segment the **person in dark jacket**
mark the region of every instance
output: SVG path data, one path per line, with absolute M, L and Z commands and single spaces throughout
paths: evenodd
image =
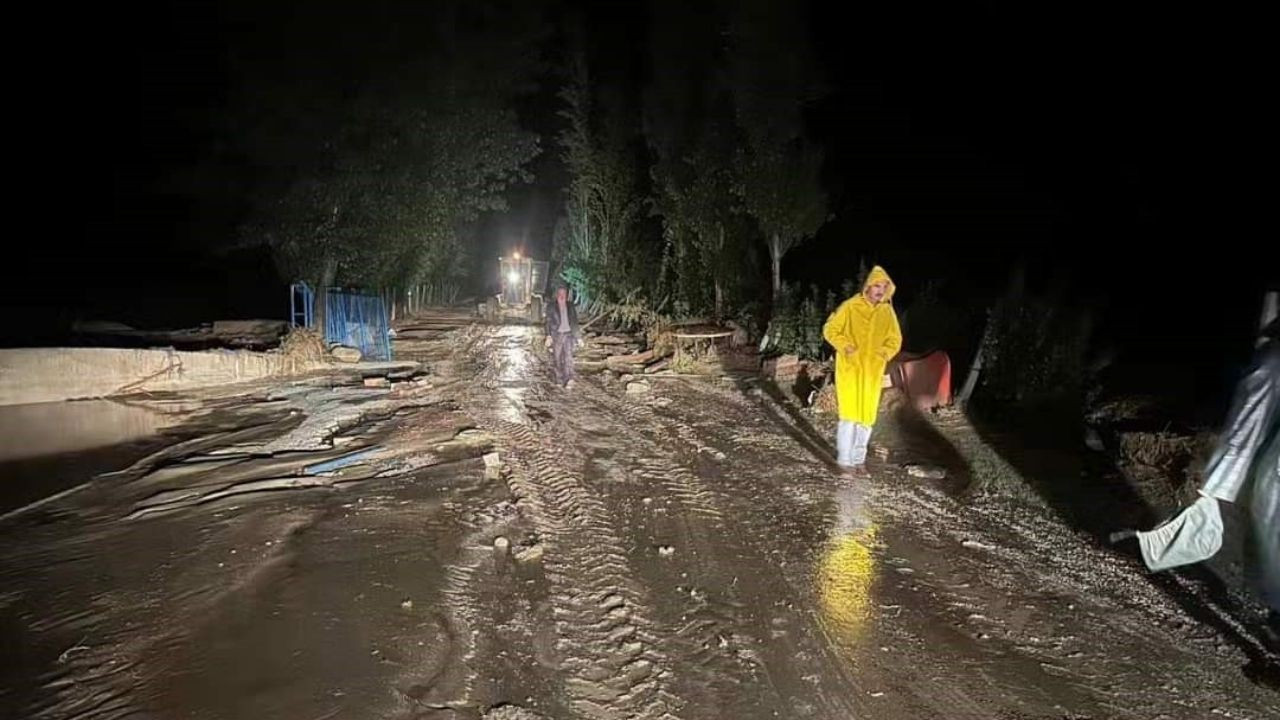
M 579 323 L 575 305 L 568 299 L 568 290 L 562 283 L 555 287 L 553 302 L 547 303 L 544 324 L 546 335 L 546 345 L 552 352 L 552 364 L 555 381 L 566 388 L 571 388 L 574 380 L 574 367 L 573 350 L 580 342 Z

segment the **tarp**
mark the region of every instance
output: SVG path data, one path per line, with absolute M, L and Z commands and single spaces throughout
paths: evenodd
M 952 401 L 951 364 L 948 354 L 940 350 L 924 354 L 901 353 L 891 364 L 889 371 L 893 386 L 902 390 L 915 406 L 923 410 L 950 405 Z
M 1206 479 L 1199 491 L 1202 497 L 1174 518 L 1151 531 L 1137 533 L 1144 560 L 1150 569 L 1159 570 L 1208 559 L 1221 547 L 1223 528 L 1217 505 L 1219 501 L 1243 504 L 1250 525 L 1246 569 L 1270 607 L 1280 610 L 1280 342 L 1273 339 L 1260 348 L 1250 370 L 1238 385 L 1225 426 L 1206 469 Z

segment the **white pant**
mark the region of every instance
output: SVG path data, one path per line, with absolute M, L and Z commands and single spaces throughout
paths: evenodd
M 871 431 L 870 427 L 851 421 L 842 420 L 838 422 L 836 437 L 837 453 L 837 463 L 842 466 L 860 466 L 865 464 Z

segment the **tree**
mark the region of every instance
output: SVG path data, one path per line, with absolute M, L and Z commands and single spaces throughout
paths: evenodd
M 286 274 L 313 282 L 321 296 L 333 284 L 402 288 L 421 282 L 446 283 L 465 270 L 466 250 L 459 235 L 483 213 L 504 208 L 507 187 L 530 180 L 524 166 L 539 153 L 537 136 L 521 128 L 511 103 L 527 90 L 538 69 L 537 51 L 544 32 L 538 16 L 524 4 L 500 2 L 466 3 L 459 1 L 435 5 L 393 27 L 378 23 L 369 56 L 352 68 L 335 64 L 332 84 L 294 84 L 292 57 L 278 63 L 251 95 L 269 98 L 277 88 L 290 100 L 261 113 L 246 98 L 247 151 L 275 180 L 245 231 L 273 247 Z M 358 35 L 360 30 L 342 25 L 332 29 Z
M 738 192 L 744 211 L 756 221 L 769 249 L 773 293 L 776 298 L 781 286 L 781 262 L 786 253 L 802 241 L 815 235 L 828 220 L 827 199 L 819 178 L 822 161 L 821 150 L 800 140 L 791 143 L 762 144 L 744 149 L 740 155 Z
M 730 26 L 730 72 L 732 79 L 736 121 L 744 136 L 738 156 L 739 182 L 737 190 L 744 211 L 756 221 L 768 247 L 771 261 L 774 299 L 780 291 L 781 260 L 792 247 L 817 233 L 828 218 L 827 198 L 820 181 L 823 153 L 805 137 L 802 119 L 803 105 L 821 94 L 811 60 L 803 52 L 807 35 L 803 16 L 792 4 L 771 0 L 744 0 L 737 8 Z
M 558 96 L 565 104 L 559 114 L 568 122 L 559 139 L 570 180 L 567 190 L 565 217 L 558 234 L 556 254 L 563 259 L 563 274 L 583 300 L 616 300 L 641 288 L 634 255 L 638 222 L 643 206 L 637 180 L 636 164 L 631 152 L 631 133 L 619 112 L 603 113 L 597 111 L 585 52 L 580 50 L 571 54 L 567 71 L 567 81 Z
M 724 26 L 723 8 L 712 4 L 692 4 L 670 1 L 654 3 L 652 14 L 651 84 L 645 90 L 645 135 L 654 159 L 651 173 L 654 189 L 653 210 L 662 220 L 665 239 L 676 278 L 677 297 L 695 313 L 704 310 L 707 287 L 711 288 L 710 304 L 717 319 L 724 317 L 727 280 L 740 268 L 743 253 L 733 252 L 736 200 L 735 147 L 739 134 L 734 124 L 732 97 L 726 77 L 727 65 L 720 29 Z

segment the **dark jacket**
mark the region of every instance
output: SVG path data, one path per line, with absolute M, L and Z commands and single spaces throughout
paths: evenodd
M 560 321 L 559 307 L 554 295 L 548 298 L 545 307 L 544 329 L 549 337 L 555 337 L 558 333 Z M 571 299 L 566 299 L 566 305 L 571 335 L 576 340 L 579 336 L 580 329 L 576 307 Z

